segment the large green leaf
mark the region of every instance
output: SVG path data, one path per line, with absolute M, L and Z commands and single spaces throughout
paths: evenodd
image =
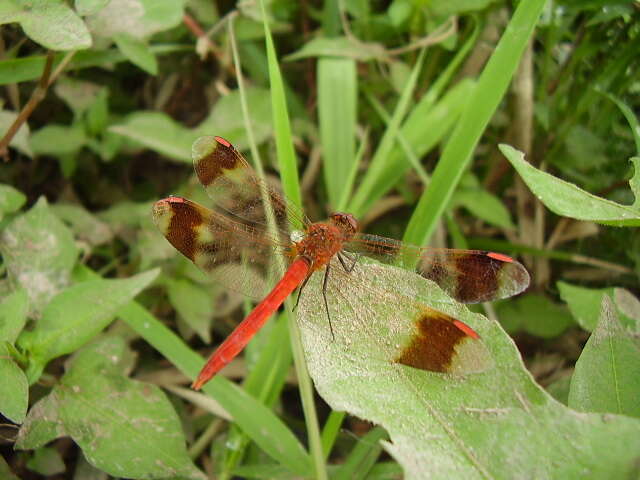
M 184 8 L 182 0 L 111 0 L 107 5 L 86 18 L 87 24 L 92 33 L 96 36 L 111 39 L 117 34 L 124 33 L 140 39 L 146 38 L 154 34 L 174 27 L 181 22 Z
M 47 477 L 66 472 L 65 471 L 65 465 L 58 450 L 52 447 L 41 447 L 35 451 L 33 456 L 29 458 L 26 464 L 27 468 Z
M 6 417 L 17 423 L 22 423 L 26 414 L 28 403 L 28 384 L 27 379 L 22 369 L 18 367 L 10 355 L 8 344 L 12 344 L 26 323 L 28 306 L 28 297 L 25 290 L 20 289 L 5 297 L 0 303 L 0 379 L 3 379 L 0 383 L 0 412 Z
M 639 330 L 640 318 L 638 318 L 639 302 L 628 290 L 613 287 L 600 289 L 587 288 L 559 281 L 557 285 L 561 298 L 566 302 L 573 316 L 582 328 L 588 331 L 594 331 L 601 315 L 601 307 L 603 299 L 607 295 L 613 298 L 614 305 L 621 324 L 629 328 L 633 331 Z M 628 305 L 631 308 L 624 308 Z
M 19 22 L 26 35 L 36 42 L 52 50 L 73 50 L 89 48 L 92 42 L 91 37 L 83 21 L 67 4 L 64 0 L 4 0 L 0 8 L 0 24 L 15 22 Z
M 359 417 L 383 425 L 391 435 L 384 447 L 403 465 L 407 478 L 532 478 L 623 477 L 635 471 L 640 442 L 640 421 L 622 416 L 579 415 L 555 401 L 536 384 L 524 367 L 514 343 L 499 326 L 455 303 L 432 283 L 413 273 L 398 268 L 359 264 L 351 274 L 345 274 L 338 263 L 332 268 L 328 288 L 329 306 L 335 339 L 331 335 L 322 298 L 322 275 L 315 275 L 304 290 L 300 305 L 299 319 L 310 371 L 319 392 L 333 409 L 347 411 Z M 392 361 L 414 330 L 413 320 L 423 307 L 416 302 L 436 308 L 466 322 L 479 333 L 493 361 L 491 367 L 482 372 L 463 376 L 433 373 L 401 365 Z
M 635 157 L 631 159 L 634 165 L 635 173 L 629 182 L 636 201 L 631 205 L 622 205 L 586 192 L 575 185 L 555 177 L 534 167 L 525 161 L 522 153 L 507 145 L 501 145 L 500 149 L 518 172 L 526 184 L 544 205 L 556 214 L 586 221 L 591 221 L 607 225 L 620 226 L 640 226 L 640 157 Z
M 67 434 L 82 448 L 85 457 L 91 464 L 113 476 L 129 478 L 164 478 L 176 476 L 198 479 L 206 478 L 192 463 L 187 453 L 181 423 L 171 404 L 160 389 L 155 386 L 131 380 L 122 374 L 131 368 L 132 353 L 119 337 L 106 337 L 82 349 L 68 363 L 62 380 L 42 402 L 56 407 L 56 416 L 46 416 L 47 408 L 33 408 L 20 432 L 16 448 L 33 448 L 47 438 L 40 432 L 47 431 L 49 436 Z
M 26 213 L 13 220 L 0 234 L 0 249 L 12 283 L 21 286 L 27 290 L 31 309 L 38 314 L 50 299 L 69 283 L 70 273 L 76 261 L 77 250 L 70 231 L 49 209 L 46 199 L 43 197 Z
M 67 435 L 66 430 L 60 419 L 60 413 L 57 396 L 53 395 L 47 395 L 40 399 L 30 408 L 29 412 L 18 433 L 15 445 L 15 449 L 36 449 L 61 436 Z
M 210 327 L 214 312 L 214 307 L 210 290 L 187 279 L 174 279 L 168 278 L 166 281 L 169 300 L 181 317 L 198 335 L 205 343 L 211 343 Z
M 24 336 L 22 343 L 29 352 L 36 372 L 52 359 L 74 351 L 95 336 L 111 322 L 118 309 L 130 301 L 157 277 L 159 268 L 126 279 L 104 280 L 92 280 L 75 285 L 58 294 L 45 308 L 40 319 L 33 330 Z
M 566 308 L 551 301 L 548 297 L 537 294 L 528 294 L 512 300 L 501 302 L 496 308 L 497 313 L 503 327 L 511 333 L 516 331 L 523 330 L 528 333 L 543 338 L 553 338 L 559 336 L 573 323 L 572 318 Z
M 5 214 L 14 212 L 20 209 L 26 201 L 26 196 L 21 192 L 10 185 L 0 184 L 0 220 L 3 219 Z
M 627 331 L 623 328 L 618 319 L 611 298 L 606 294 L 603 298 L 600 319 L 576 364 L 575 371 L 572 377 L 569 395 L 569 406 L 581 411 L 618 413 L 640 418 L 640 348 Z
M 112 240 L 114 234 L 111 228 L 104 222 L 99 219 L 83 207 L 76 204 L 67 204 L 59 203 L 51 206 L 52 211 L 62 220 L 68 223 L 74 234 L 78 238 L 92 246 L 101 245 Z
M 185 128 L 163 113 L 142 111 L 134 113 L 125 118 L 121 123 L 111 126 L 109 130 L 125 137 L 143 146 L 156 151 L 172 159 L 191 164 L 191 145 L 196 138 L 203 135 L 218 135 L 232 142 L 238 150 L 246 150 L 248 146 L 247 137 L 243 125 L 239 91 L 234 91 L 218 101 L 207 118 L 194 129 Z M 260 88 L 252 88 L 247 90 L 247 101 L 251 107 L 252 117 L 254 124 L 254 137 L 257 143 L 262 143 L 272 134 L 271 113 L 268 91 Z
M 86 141 L 86 136 L 84 131 L 79 124 L 69 126 L 65 125 L 49 124 L 30 135 L 29 143 L 33 151 L 37 154 L 48 154 L 58 156 L 77 153 L 84 145 Z
M 16 423 L 22 423 L 26 415 L 28 404 L 28 381 L 24 372 L 13 360 L 5 343 L 0 343 L 0 379 L 3 379 L 0 383 L 0 413 L 11 420 Z
M 150 50 L 148 45 L 143 41 L 136 37 L 128 33 L 120 33 L 114 36 L 114 39 L 120 51 L 133 63 L 151 75 L 156 75 L 157 73 L 158 67 L 156 58 Z

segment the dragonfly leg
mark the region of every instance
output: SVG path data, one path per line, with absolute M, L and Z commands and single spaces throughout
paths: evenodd
M 327 263 L 324 277 L 323 282 L 323 286 L 322 291 L 325 307 L 327 314 L 330 330 L 332 336 L 332 340 L 335 341 L 335 337 L 331 321 L 328 304 L 327 297 L 326 295 L 329 275 L 330 264 Z
M 299 303 L 301 294 L 303 289 L 304 289 L 308 282 L 313 272 L 313 262 L 308 257 L 304 256 L 304 258 L 308 260 L 309 266 L 309 272 L 299 288 L 295 304 L 292 310 L 293 312 L 297 308 Z
M 302 291 L 307 284 L 311 276 L 311 274 L 309 274 L 305 279 L 299 288 L 295 304 L 293 308 L 292 307 L 292 311 L 295 311 L 298 306 L 300 299 Z
M 347 253 L 343 252 L 338 252 L 338 258 L 341 264 L 346 272 L 349 273 L 353 272 L 359 258 L 359 255 L 356 254 L 352 259 Z M 348 267 L 345 261 L 345 258 L 352 262 Z

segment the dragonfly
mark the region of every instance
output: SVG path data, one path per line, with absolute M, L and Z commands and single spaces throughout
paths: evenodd
M 322 282 L 324 304 L 332 336 L 333 330 L 329 304 L 342 301 L 343 295 L 327 295 L 329 277 L 336 276 L 342 292 L 348 292 L 353 270 L 364 259 L 388 265 L 384 268 L 407 268 L 436 283 L 455 300 L 464 303 L 478 303 L 513 296 L 525 290 L 529 283 L 529 274 L 521 264 L 507 255 L 489 251 L 420 247 L 391 239 L 361 232 L 356 218 L 349 213 L 335 212 L 324 222 L 312 222 L 272 186 L 260 178 L 241 154 L 226 140 L 220 137 L 205 136 L 195 141 L 192 150 L 195 173 L 213 202 L 213 210 L 179 196 L 170 196 L 156 202 L 153 207 L 154 222 L 165 237 L 177 250 L 217 281 L 259 302 L 255 307 L 210 356 L 191 387 L 198 390 L 238 355 L 266 322 L 298 288 L 298 301 L 312 275 L 323 275 Z M 477 366 L 464 358 L 465 346 L 480 341 L 480 336 L 472 327 L 452 316 L 412 298 L 402 298 L 398 293 L 397 302 L 416 302 L 416 334 L 392 361 L 423 370 L 442 373 L 475 371 Z M 390 284 L 384 295 L 395 295 Z

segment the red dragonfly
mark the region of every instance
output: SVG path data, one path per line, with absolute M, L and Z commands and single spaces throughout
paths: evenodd
M 329 316 L 329 302 L 339 302 L 341 298 L 326 298 L 327 279 L 336 270 L 340 271 L 340 281 L 349 282 L 349 274 L 364 255 L 396 267 L 407 267 L 434 281 L 453 298 L 464 303 L 482 302 L 512 296 L 524 290 L 529 285 L 529 275 L 522 265 L 508 256 L 488 251 L 422 248 L 386 238 L 359 232 L 357 220 L 349 213 L 333 213 L 326 222 L 311 223 L 299 210 L 286 202 L 280 194 L 261 180 L 242 156 L 229 142 L 220 137 L 202 137 L 193 144 L 193 157 L 196 174 L 214 203 L 215 211 L 181 197 L 171 196 L 157 202 L 153 208 L 154 221 L 170 243 L 200 268 L 231 288 L 261 301 L 213 353 L 191 386 L 198 390 L 237 355 L 291 293 L 299 288 L 298 298 L 311 276 L 321 269 L 324 273 L 323 285 L 324 307 Z M 417 368 L 438 372 L 477 371 L 477 365 L 465 365 L 464 345 L 479 341 L 479 335 L 465 323 L 426 305 L 420 304 L 415 336 L 393 361 Z M 286 273 L 278 280 L 278 254 L 287 264 Z M 238 265 L 243 265 L 246 271 L 258 269 L 261 274 L 237 275 Z M 276 229 L 268 227 L 269 214 L 275 222 Z M 291 226 L 291 221 L 300 224 L 298 231 Z

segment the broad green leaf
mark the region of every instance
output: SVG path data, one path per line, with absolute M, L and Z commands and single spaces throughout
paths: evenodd
M 196 138 L 203 135 L 218 135 L 233 143 L 238 150 L 243 151 L 249 147 L 242 116 L 239 92 L 235 90 L 218 101 L 207 118 L 194 129 L 185 128 L 163 113 L 142 111 L 131 114 L 120 123 L 110 127 L 109 131 L 119 134 L 143 146 L 154 150 L 172 159 L 191 164 L 191 145 Z M 262 143 L 272 135 L 273 131 L 268 90 L 257 88 L 247 89 L 247 101 L 251 109 L 254 126 L 254 138 L 258 144 Z
M 156 58 L 150 50 L 147 44 L 138 38 L 128 33 L 119 33 L 113 37 L 116 44 L 120 50 L 131 62 L 139 67 L 143 70 L 152 75 L 156 75 L 158 67 Z
M 569 406 L 580 411 L 613 413 L 640 417 L 640 374 L 640 350 L 630 334 L 620 325 L 610 296 L 604 295 L 600 319 L 576 364 L 569 393 Z
M 27 320 L 28 302 L 27 292 L 23 289 L 18 289 L 0 301 L 0 380 L 0 400 L 0 413 L 16 423 L 22 423 L 26 414 L 28 403 L 28 381 L 22 369 L 18 367 L 12 358 L 6 343 L 13 344 L 18 335 L 23 328 Z
M 21 192 L 10 185 L 0 184 L 0 221 L 4 218 L 5 214 L 17 212 L 26 202 L 26 196 Z
M 284 57 L 284 61 L 292 61 L 310 57 L 339 57 L 362 61 L 384 58 L 386 55 L 384 47 L 376 43 L 356 43 L 350 40 L 346 37 L 316 37 L 308 42 L 298 51 Z
M 356 64 L 354 60 L 331 58 L 319 58 L 317 67 L 318 87 L 318 112 L 322 147 L 324 179 L 329 199 L 329 204 L 335 209 L 338 205 L 342 193 L 346 186 L 352 166 L 355 161 L 355 140 L 357 120 L 357 87 Z
M 108 242 L 112 239 L 114 234 L 111 228 L 104 222 L 99 219 L 80 205 L 70 204 L 59 204 L 51 206 L 52 211 L 63 221 L 68 223 L 75 236 L 93 246 L 101 245 Z
M 120 124 L 109 126 L 109 131 L 123 136 L 141 145 L 156 151 L 172 159 L 191 164 L 191 145 L 195 136 L 190 130 L 180 125 L 164 113 L 139 111 L 129 115 Z
M 523 365 L 514 343 L 497 325 L 455 303 L 434 284 L 411 272 L 381 265 L 358 263 L 354 271 L 347 275 L 335 264 L 327 289 L 335 339 L 331 336 L 322 297 L 322 275 L 313 275 L 302 296 L 298 316 L 310 371 L 318 391 L 334 410 L 343 410 L 384 427 L 391 437 L 385 448 L 403 467 L 406 478 L 422 478 L 427 471 L 434 478 L 539 478 L 622 477 L 636 471 L 637 452 L 640 448 L 640 421 L 622 416 L 579 415 L 555 401 L 535 383 Z M 414 328 L 413 321 L 423 309 L 427 305 L 454 316 L 477 330 L 492 362 L 483 372 L 464 375 L 446 375 L 412 368 L 393 362 Z
M 29 412 L 18 433 L 15 445 L 15 449 L 36 449 L 41 447 L 53 440 L 67 434 L 59 416 L 60 412 L 59 398 L 53 393 L 38 400 L 29 410 Z
M 28 1 L 14 0 L 4 0 L 5 4 L 0 9 L 0 25 L 6 23 L 19 22 L 26 35 L 34 41 L 52 50 L 76 50 L 89 48 L 92 44 L 91 37 L 83 21 L 78 16 L 67 4 L 64 0 L 32 0 Z
M 572 317 L 564 306 L 555 304 L 547 297 L 537 294 L 528 294 L 515 299 L 502 302 L 496 307 L 498 318 L 508 326 L 507 331 L 512 332 L 523 330 L 532 335 L 544 338 L 554 338 L 563 333 L 573 322 Z
M 500 228 L 509 229 L 514 229 L 515 227 L 511 219 L 509 211 L 504 205 L 496 196 L 485 190 L 480 189 L 460 189 L 453 194 L 452 202 L 454 206 L 460 205 L 470 211 L 474 216 Z
M 96 14 L 99 10 L 106 6 L 111 0 L 75 0 L 75 9 L 79 15 L 84 16 Z
M 12 139 L 9 145 L 14 148 L 15 148 L 26 155 L 31 156 L 33 155 L 29 143 L 30 130 L 27 121 L 20 126 L 20 127 L 15 135 Z M 10 111 L 0 110 L 0 137 L 4 136 L 17 117 L 17 113 Z
M 76 261 L 77 251 L 72 235 L 66 226 L 50 211 L 46 200 L 43 196 L 31 210 L 13 220 L 0 234 L 0 249 L 12 283 L 17 286 L 21 286 L 27 290 L 30 302 L 30 308 L 38 314 L 54 295 L 68 284 L 71 271 Z
M 22 289 L 18 289 L 7 296 L 0 301 L 0 342 L 8 342 L 12 344 L 16 339 L 26 323 L 28 310 L 28 296 L 26 290 Z
M 570 388 L 571 380 L 571 376 L 569 375 L 563 377 L 548 385 L 546 389 L 549 394 L 558 401 L 565 405 L 568 405 L 568 400 Z
M 74 351 L 95 336 L 111 322 L 118 309 L 127 303 L 146 287 L 157 277 L 159 270 L 155 269 L 126 279 L 104 280 L 96 280 L 80 283 L 66 289 L 53 298 L 43 311 L 42 317 L 26 338 L 24 343 L 32 357 L 33 363 L 44 366 L 49 360 Z
M 125 33 L 140 39 L 144 39 L 156 33 L 167 30 L 176 26 L 181 22 L 183 13 L 183 0 L 111 0 L 108 4 L 93 15 L 86 17 L 86 23 L 94 36 L 112 39 L 116 34 Z M 127 16 L 123 16 L 123 12 L 127 12 Z
M 55 156 L 75 154 L 85 145 L 86 137 L 84 132 L 80 125 L 70 125 L 72 126 L 50 124 L 31 134 L 29 141 L 32 150 L 37 154 L 47 154 Z
M 27 460 L 26 466 L 31 470 L 45 476 L 52 476 L 56 474 L 65 472 L 66 469 L 65 464 L 61 457 L 59 452 L 54 447 L 42 447 L 37 449 L 36 450 L 33 456 Z
M 619 298 L 623 303 L 629 293 L 624 289 L 609 287 L 611 288 L 596 289 L 583 287 L 559 281 L 557 285 L 561 298 L 566 302 L 574 318 L 582 328 L 588 331 L 594 331 L 601 315 L 601 307 L 604 296 L 613 297 L 615 309 L 622 324 L 635 330 L 637 330 L 638 321 L 633 319 L 631 312 L 628 316 L 618 303 Z
M 518 172 L 526 184 L 544 205 L 556 214 L 580 220 L 591 221 L 607 225 L 620 226 L 640 226 L 640 157 L 635 157 L 630 160 L 634 163 L 635 174 L 629 182 L 636 200 L 633 205 L 622 205 L 589 193 L 572 184 L 537 169 L 525 161 L 522 153 L 507 145 L 500 145 L 500 149 Z
M 88 134 L 95 136 L 102 134 L 105 130 L 108 124 L 109 118 L 108 91 L 107 88 L 100 90 L 86 112 L 86 117 L 85 122 Z
M 53 87 L 56 95 L 62 99 L 73 112 L 75 117 L 78 118 L 88 109 L 93 105 L 101 91 L 106 89 L 98 84 L 66 76 L 64 76 L 57 80 Z
M 123 340 L 117 337 L 106 337 L 80 350 L 68 363 L 65 375 L 49 396 L 58 408 L 58 421 L 66 432 L 81 448 L 85 457 L 91 464 L 113 476 L 131 478 L 163 478 L 178 476 L 196 479 L 207 478 L 193 466 L 187 454 L 181 423 L 171 404 L 160 389 L 155 386 L 126 378 L 120 372 L 120 362 L 128 363 L 131 353 Z M 26 448 L 23 439 L 18 448 Z
M 26 375 L 20 367 L 12 359 L 4 342 L 0 342 L 0 413 L 15 423 L 22 423 L 27 412 L 28 402 L 28 389 L 29 387 Z
M 210 327 L 213 314 L 213 307 L 211 295 L 206 289 L 186 279 L 167 279 L 167 289 L 169 300 L 181 317 L 198 335 L 206 344 L 211 343 Z
M 399 27 L 410 18 L 413 12 L 413 6 L 409 0 L 394 0 L 387 11 L 387 15 L 389 16 L 391 23 L 395 28 Z
M 240 90 L 234 90 L 216 103 L 208 117 L 200 124 L 195 129 L 196 136 L 209 135 L 219 135 L 231 142 L 239 151 L 244 151 L 250 148 L 242 111 Z M 250 110 L 252 130 L 255 142 L 259 145 L 272 138 L 274 132 L 271 100 L 268 89 L 256 87 L 245 88 L 246 101 Z

